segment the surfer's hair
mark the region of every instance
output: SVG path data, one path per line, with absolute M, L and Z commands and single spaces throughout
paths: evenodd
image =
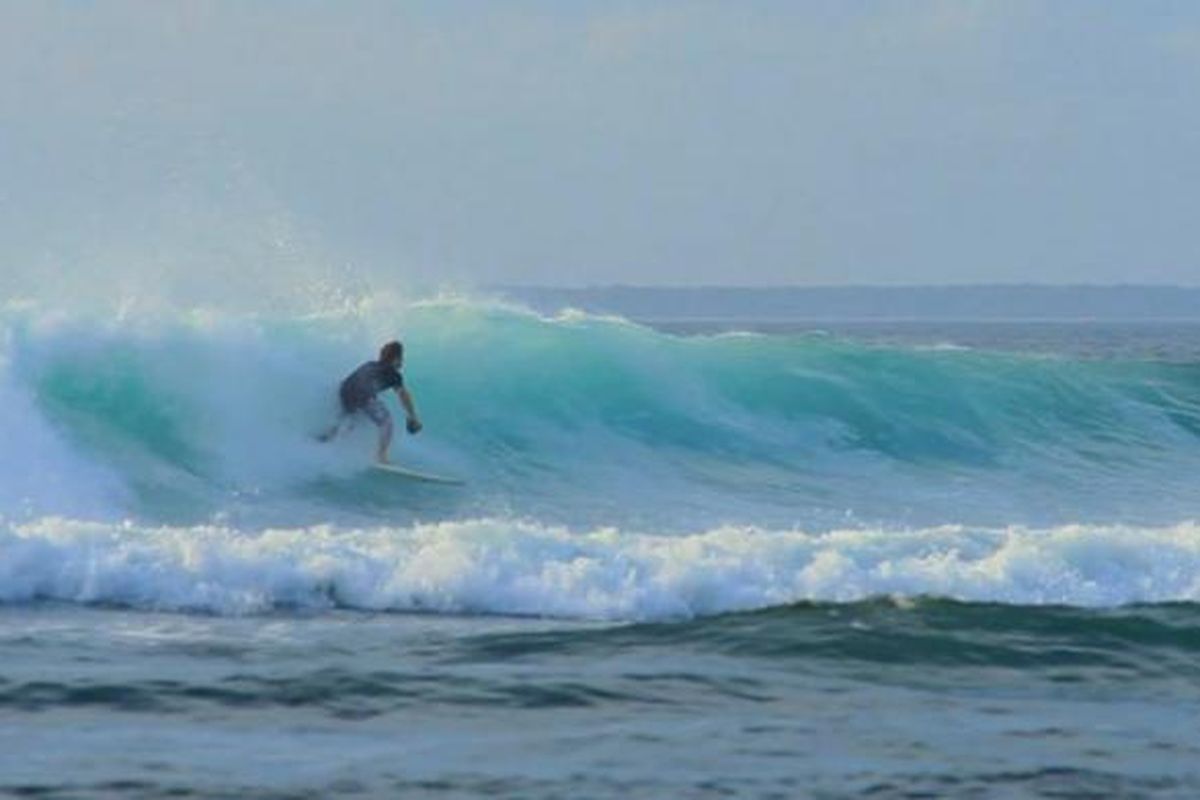
M 379 352 L 379 361 L 386 364 L 390 363 L 403 355 L 403 345 L 398 341 L 393 340 L 388 342 L 382 346 Z

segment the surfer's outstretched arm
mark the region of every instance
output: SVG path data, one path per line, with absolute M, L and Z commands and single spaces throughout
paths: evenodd
M 401 386 L 396 389 L 396 393 L 399 400 L 407 415 L 407 419 L 406 428 L 410 434 L 418 433 L 423 427 L 417 414 L 413 400 L 411 395 L 405 387 Z
M 331 441 L 340 433 L 343 419 L 340 419 L 315 437 L 321 442 L 327 442 Z

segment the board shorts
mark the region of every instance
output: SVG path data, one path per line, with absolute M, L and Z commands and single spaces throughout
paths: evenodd
M 352 415 L 360 412 L 364 414 L 378 427 L 383 427 L 391 421 L 391 415 L 384 403 L 376 397 L 371 397 L 361 404 L 353 408 L 344 408 L 344 415 Z

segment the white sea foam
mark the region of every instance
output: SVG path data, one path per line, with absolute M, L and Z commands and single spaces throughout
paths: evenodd
M 971 601 L 1104 607 L 1140 602 L 1200 601 L 1200 525 L 1191 522 L 1163 528 L 1069 526 L 1046 529 L 975 529 L 944 527 L 912 531 L 842 530 L 819 534 L 728 526 L 686 536 L 663 536 L 606 529 L 578 532 L 526 522 L 486 519 L 395 528 L 341 529 L 328 526 L 251 531 L 211 526 L 159 528 L 46 518 L 0 527 L 0 601 L 16 603 L 40 599 L 233 614 L 254 613 L 277 607 L 321 608 L 336 605 L 360 609 L 537 615 L 592 619 L 647 620 L 699 616 L 809 601 L 850 602 L 874 596 L 939 596 Z

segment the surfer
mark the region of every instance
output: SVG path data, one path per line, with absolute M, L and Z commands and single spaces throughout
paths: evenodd
M 379 439 L 376 460 L 382 464 L 389 463 L 388 453 L 393 433 L 392 416 L 377 395 L 390 388 L 394 390 L 407 415 L 406 430 L 411 434 L 419 433 L 423 426 L 418 417 L 412 397 L 406 388 L 400 370 L 403 363 L 403 345 L 397 341 L 389 341 L 380 350 L 378 360 L 364 363 L 342 381 L 339 391 L 342 412 L 337 422 L 318 437 L 322 441 L 329 441 L 338 435 L 344 423 L 352 420 L 361 411 L 379 428 Z

